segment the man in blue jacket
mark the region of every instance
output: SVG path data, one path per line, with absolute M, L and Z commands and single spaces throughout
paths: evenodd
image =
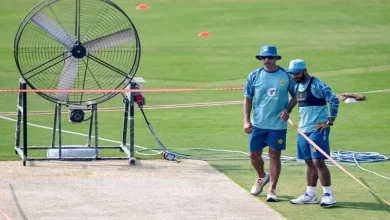
M 296 87 L 296 97 L 298 105 L 300 121 L 298 125 L 299 129 L 326 153 L 330 154 L 329 138 L 330 128 L 333 124 L 337 116 L 339 107 L 339 99 L 331 90 L 327 85 L 317 78 L 310 76 L 307 70 L 306 63 L 300 59 L 296 59 L 290 61 L 288 72 L 298 84 Z M 306 160 L 307 168 L 307 188 L 305 193 L 296 199 L 289 201 L 293 204 L 314 204 L 318 203 L 316 195 L 316 186 L 319 179 L 323 189 L 323 195 L 320 206 L 331 206 L 336 203 L 331 190 L 331 176 L 328 168 L 325 163 L 326 157 L 308 142 L 302 135 L 298 133 L 297 142 L 297 149 L 298 159 Z M 328 108 L 328 102 L 329 104 L 329 111 Z

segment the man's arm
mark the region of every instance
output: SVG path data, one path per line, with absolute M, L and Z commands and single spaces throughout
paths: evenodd
M 244 90 L 244 102 L 243 107 L 244 119 L 244 123 L 249 122 L 250 122 L 250 116 L 252 108 L 253 99 L 254 95 L 254 90 L 253 86 L 254 78 L 256 73 L 255 71 L 251 73 L 250 73 L 247 78 L 246 83 Z
M 279 116 L 283 121 L 287 121 L 289 118 L 289 116 L 292 111 L 292 110 L 297 103 L 295 96 L 291 98 L 289 103 L 286 109 L 283 110 L 279 115 Z
M 329 122 L 333 123 L 335 120 L 338 114 L 339 104 L 339 100 L 337 96 L 330 90 L 327 92 L 331 94 L 327 95 L 326 101 L 329 103 L 330 113 L 329 117 L 328 118 Z
M 252 132 L 252 125 L 250 119 L 252 107 L 253 102 L 254 92 L 253 82 L 255 81 L 255 77 L 257 73 L 257 71 L 254 71 L 248 75 L 247 80 L 244 91 L 244 102 L 243 106 L 244 124 L 244 132 L 248 134 Z
M 288 113 L 291 113 L 293 109 L 296 105 L 297 103 L 296 96 L 292 97 L 291 98 L 288 105 L 287 109 Z
M 331 91 L 330 87 L 325 84 L 321 82 L 319 83 L 318 84 L 318 89 L 320 93 L 326 101 L 327 102 L 329 103 L 329 111 L 330 113 L 328 117 L 329 122 L 332 123 L 334 122 L 338 114 L 339 106 L 339 100 L 337 96 Z
M 252 102 L 253 102 L 252 98 L 245 97 L 244 102 L 243 108 L 244 116 L 244 127 L 243 125 L 244 132 L 248 134 L 252 132 L 253 127 L 251 121 L 250 122 L 250 117 L 252 106 Z
M 244 100 L 243 110 L 244 116 L 244 123 L 250 123 L 250 115 L 251 113 L 253 100 L 251 98 L 245 97 Z
M 296 93 L 298 86 L 298 85 L 292 77 L 288 73 L 289 79 L 289 90 L 288 90 L 291 97 L 290 101 L 288 105 L 287 110 L 290 114 L 295 106 L 296 106 L 297 102 L 296 97 Z

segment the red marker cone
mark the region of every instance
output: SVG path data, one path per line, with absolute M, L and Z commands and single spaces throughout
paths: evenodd
M 147 10 L 150 8 L 145 4 L 141 4 L 139 5 L 138 5 L 136 9 L 139 10 Z
M 199 33 L 198 36 L 199 37 L 209 37 L 212 35 L 210 33 L 206 31 L 203 31 Z

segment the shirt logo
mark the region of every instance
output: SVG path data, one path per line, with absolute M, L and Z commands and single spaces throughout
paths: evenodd
M 300 93 L 297 98 L 296 98 L 298 102 L 301 102 L 306 100 L 306 96 L 302 96 L 304 95 L 301 93 Z
M 286 82 L 283 80 L 281 80 L 280 83 L 280 85 L 284 86 Z
M 274 97 L 276 92 L 276 88 L 269 88 L 267 92 L 268 96 L 273 97 Z

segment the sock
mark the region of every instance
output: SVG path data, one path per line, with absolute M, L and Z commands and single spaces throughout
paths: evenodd
M 264 180 L 267 176 L 267 174 L 266 172 L 264 177 L 259 177 L 258 175 L 258 179 Z
M 315 195 L 316 193 L 316 187 L 308 186 L 307 187 L 306 193 L 311 197 Z
M 332 195 L 331 186 L 323 186 L 323 190 L 324 194 L 327 193 L 330 195 Z

